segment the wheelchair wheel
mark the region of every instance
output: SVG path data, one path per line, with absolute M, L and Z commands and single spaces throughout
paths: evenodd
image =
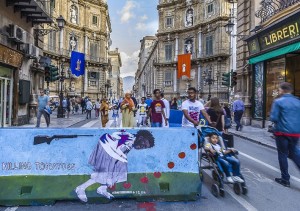
M 242 190 L 240 183 L 234 183 L 233 185 L 233 189 L 236 194 L 239 195 L 241 194 Z
M 211 188 L 211 191 L 213 195 L 217 198 L 218 198 L 220 194 L 220 190 L 217 184 L 213 184 Z

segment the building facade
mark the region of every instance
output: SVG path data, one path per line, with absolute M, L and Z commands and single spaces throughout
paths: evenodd
M 38 61 L 43 54 L 41 49 L 37 45 L 38 39 L 36 35 L 36 27 L 45 23 L 49 24 L 54 22 L 51 16 L 50 1 L 19 1 L 1 0 L 0 3 L 0 85 L 0 127 L 5 127 L 15 125 L 29 124 L 30 116 L 35 114 L 35 106 L 33 98 L 35 97 L 38 90 L 44 88 L 44 70 Z
M 220 0 L 205 0 L 201 1 L 185 0 L 160 0 L 158 5 L 159 25 L 158 33 L 156 35 L 157 39 L 145 65 L 143 72 L 138 73 L 138 80 L 144 75 L 147 80 L 146 84 L 146 93 L 151 93 L 153 89 L 158 88 L 163 90 L 168 99 L 175 97 L 184 97 L 188 88 L 192 86 L 197 88 L 205 100 L 210 97 L 209 95 L 218 97 L 223 101 L 227 101 L 229 97 L 227 87 L 222 86 L 222 73 L 226 73 L 230 71 L 230 57 L 231 53 L 230 46 L 230 37 L 225 31 L 224 26 L 230 18 L 232 5 L 228 1 Z M 192 58 L 191 74 L 190 78 L 185 77 L 177 78 L 177 56 L 181 54 L 191 54 Z M 142 88 L 139 83 L 138 87 L 139 93 Z
M 241 69 L 241 82 L 246 103 L 248 101 L 251 106 L 247 115 L 251 120 L 251 125 L 262 127 L 266 127 L 270 112 L 272 103 L 278 96 L 278 86 L 284 81 L 292 83 L 294 87 L 294 94 L 299 97 L 300 95 L 300 70 L 297 61 L 299 60 L 300 44 L 300 14 L 299 10 L 300 0 L 276 1 L 268 1 L 262 0 L 260 1 L 250 1 L 240 2 L 238 6 L 238 11 L 241 17 L 252 17 L 250 18 L 241 18 L 238 22 L 238 32 L 246 34 L 249 34 L 244 43 L 239 43 L 238 52 L 238 59 L 237 64 Z
M 111 67 L 110 71 L 109 72 L 109 76 L 111 83 L 111 87 L 109 91 L 109 96 L 111 100 L 120 99 L 121 96 L 123 96 L 123 82 L 121 81 L 122 79 L 120 75 L 120 68 L 122 67 L 122 63 L 120 53 L 117 47 L 115 50 L 112 50 L 108 52 L 108 56 L 110 61 Z
M 56 0 L 52 5 L 52 15 L 56 18 L 61 15 L 66 21 L 65 27 L 60 31 L 52 31 L 44 37 L 44 56 L 51 58 L 51 65 L 58 67 L 60 75 L 63 72 L 65 79 L 62 85 L 59 80 L 52 82 L 49 86 L 50 96 L 59 94 L 61 89 L 65 96 L 73 97 L 77 96 L 82 97 L 89 96 L 93 101 L 99 98 L 107 96 L 111 82 L 108 77 L 111 67 L 108 57 L 108 53 L 111 42 L 110 36 L 111 30 L 111 25 L 108 10 L 108 6 L 106 0 Z M 86 66 L 84 75 L 77 77 L 71 73 L 70 66 L 70 59 L 72 51 L 80 52 L 85 54 Z

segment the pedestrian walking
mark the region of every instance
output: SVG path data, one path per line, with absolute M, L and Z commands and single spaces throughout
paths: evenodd
M 112 109 L 112 113 L 113 123 L 114 127 L 117 127 L 118 123 L 119 115 L 119 107 L 117 102 L 113 105 Z
M 63 109 L 63 113 L 65 117 L 66 119 L 66 116 L 65 116 L 67 111 L 67 99 L 65 98 L 63 98 L 62 105 Z
M 94 107 L 95 111 L 95 118 L 99 118 L 100 105 L 100 101 L 101 100 L 97 99 L 94 106 L 95 108 Z
M 210 101 L 210 106 L 207 112 L 210 117 L 211 123 L 212 121 L 211 126 L 216 128 L 218 131 L 223 132 L 224 132 L 225 128 L 224 130 L 225 123 L 224 120 L 224 111 L 219 102 L 219 99 L 216 97 L 212 97 Z
M 82 115 L 85 111 L 86 103 L 85 104 L 85 99 L 81 99 L 81 103 Z
M 223 108 L 225 112 L 224 120 L 225 124 L 224 129 L 225 129 L 225 133 L 228 133 L 228 130 L 231 126 L 231 122 L 232 120 L 231 115 L 231 111 L 229 107 L 229 104 L 228 103 L 224 103 Z
M 164 93 L 161 93 L 161 99 L 164 103 L 165 106 L 164 111 L 166 118 L 167 122 L 164 121 L 164 117 L 162 120 L 163 120 L 162 125 L 164 127 L 169 127 L 168 120 L 169 122 L 170 110 L 170 105 L 169 101 L 164 98 Z
M 149 108 L 147 119 L 147 122 L 149 117 L 151 114 L 151 127 L 162 127 L 162 124 L 163 120 L 161 119 L 164 119 L 165 123 L 166 126 L 168 121 L 167 122 L 166 116 L 164 110 L 165 106 L 163 101 L 161 99 L 161 92 L 159 89 L 155 89 L 153 93 L 155 98 L 155 100 L 153 100 Z
M 170 108 L 174 110 L 178 110 L 177 98 L 173 98 L 173 99 L 170 104 L 171 105 Z
M 209 123 L 211 123 L 210 118 L 205 109 L 203 105 L 200 101 L 196 100 L 196 97 L 197 91 L 194 87 L 190 87 L 188 90 L 188 100 L 185 100 L 182 104 L 183 115 L 182 122 L 182 126 L 185 127 L 195 127 L 199 125 L 200 121 L 200 112 L 206 118 Z
M 47 127 L 49 127 L 50 123 L 50 114 L 49 114 L 45 111 L 45 107 L 49 105 L 50 105 L 49 97 L 46 95 L 45 94 L 43 90 L 40 90 L 40 96 L 38 98 L 38 103 L 37 108 L 38 106 L 37 122 L 36 127 L 39 128 L 40 126 L 41 116 L 43 115 L 45 119 Z
M 145 102 L 148 106 L 149 107 L 150 107 L 153 100 L 152 99 L 150 94 L 147 95 L 147 100 L 146 98 Z
M 101 119 L 102 127 L 105 128 L 107 123 L 109 120 L 108 116 L 109 106 L 107 100 L 108 99 L 103 99 L 101 103 L 100 110 L 101 115 Z
M 135 126 L 134 113 L 135 107 L 134 102 L 131 97 L 131 94 L 126 92 L 125 97 L 121 104 L 122 116 L 122 126 L 125 127 L 129 127 L 131 128 Z
M 270 120 L 275 123 L 274 132 L 277 147 L 279 164 L 281 172 L 281 178 L 275 178 L 275 181 L 283 186 L 290 187 L 290 176 L 288 172 L 288 163 L 287 158 L 292 159 L 300 171 L 300 148 L 298 144 L 300 137 L 300 126 L 299 128 L 300 120 L 300 99 L 292 95 L 293 88 L 290 83 L 285 82 L 280 85 L 279 92 L 280 98 L 274 100 L 272 107 L 270 116 Z
M 92 118 L 91 117 L 91 112 L 93 108 L 92 102 L 91 102 L 89 98 L 87 98 L 86 103 L 86 119 Z
M 138 123 L 138 127 L 143 126 L 141 127 L 145 127 L 147 124 L 147 116 L 148 106 L 145 102 L 146 98 L 144 97 L 141 98 L 141 103 L 137 105 L 139 106 L 137 107 L 139 116 Z
M 71 111 L 71 105 L 70 98 L 68 98 L 66 99 L 67 103 L 66 111 L 67 113 L 67 117 L 68 119 Z
M 236 124 L 236 131 L 240 130 L 238 129 L 242 130 L 243 126 L 241 124 L 241 119 L 245 110 L 245 107 L 243 101 L 241 100 L 239 95 L 236 95 L 235 98 L 236 99 L 233 104 L 234 120 Z

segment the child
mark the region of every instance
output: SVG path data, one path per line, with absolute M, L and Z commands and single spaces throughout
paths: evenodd
M 219 140 L 218 135 L 214 133 L 213 133 L 209 135 L 209 143 L 206 144 L 205 147 L 206 150 L 217 156 L 216 161 L 220 164 L 226 175 L 228 183 L 232 183 L 237 182 L 242 183 L 245 181 L 239 177 L 242 175 L 240 173 L 240 164 L 239 160 L 235 158 L 235 157 L 231 155 L 237 151 L 234 148 L 226 150 L 224 149 L 218 144 Z
M 141 98 L 141 102 L 142 103 L 138 104 L 138 112 L 139 114 L 138 127 L 141 126 L 146 126 L 147 124 L 146 118 L 147 118 L 148 105 L 145 102 L 146 98 L 144 97 Z
M 113 112 L 112 111 L 112 115 L 114 122 L 114 126 L 117 127 L 118 120 L 119 116 L 119 109 L 117 104 L 114 104 L 112 108 Z

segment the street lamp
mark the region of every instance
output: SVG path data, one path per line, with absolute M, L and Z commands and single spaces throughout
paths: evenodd
M 207 68 L 205 73 L 204 71 L 205 82 L 207 82 L 204 84 L 209 86 L 209 93 L 207 101 L 209 101 L 211 98 L 211 85 L 213 84 L 214 80 L 212 77 L 212 69 L 211 66 L 208 70 Z
M 230 35 L 232 33 L 234 25 L 236 25 L 230 20 L 232 19 L 228 20 L 228 23 L 224 26 L 226 33 Z
M 60 100 L 60 104 L 58 108 L 57 117 L 58 118 L 64 118 L 64 112 L 62 103 L 63 99 L 63 85 L 65 77 L 64 69 L 63 65 L 64 61 L 64 59 L 62 59 L 62 62 L 60 66 L 60 74 L 59 78 L 60 84 L 60 92 L 59 96 Z M 61 50 L 62 40 L 62 31 L 65 25 L 65 19 L 64 19 L 61 14 L 56 20 L 58 25 L 58 27 L 60 31 L 60 48 Z

